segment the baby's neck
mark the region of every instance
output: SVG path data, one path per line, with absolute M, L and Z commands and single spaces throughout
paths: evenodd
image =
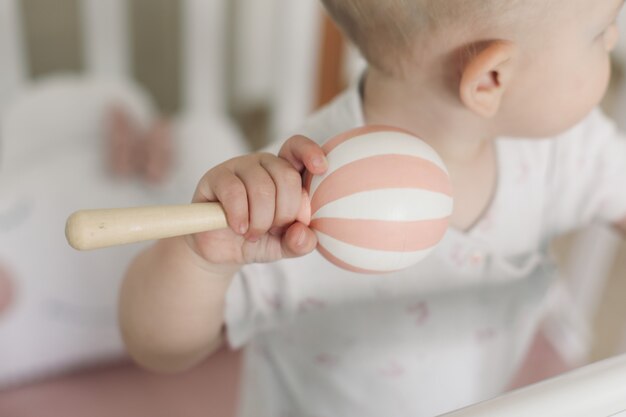
M 379 124 L 396 126 L 412 132 L 431 145 L 440 155 L 447 165 L 466 164 L 478 159 L 490 145 L 496 134 L 491 123 L 475 116 L 464 108 L 458 99 L 451 93 L 430 80 L 412 83 L 389 77 L 372 70 L 365 77 L 363 91 L 363 105 L 365 121 L 369 124 Z
M 482 216 L 492 200 L 496 189 L 497 163 L 493 139 L 496 135 L 491 122 L 472 116 L 451 93 L 427 80 L 412 85 L 370 73 L 365 79 L 363 105 L 365 120 L 368 124 L 384 124 L 396 126 L 411 131 L 428 143 L 440 154 L 449 172 L 455 197 L 454 210 L 449 223 L 458 230 L 465 231 L 471 229 Z

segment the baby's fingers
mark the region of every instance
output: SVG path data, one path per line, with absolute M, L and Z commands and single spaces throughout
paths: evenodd
M 248 199 L 245 183 L 238 176 L 228 169 L 221 165 L 206 173 L 197 186 L 193 201 L 194 202 L 219 201 L 222 205 L 226 214 L 228 225 L 236 233 L 243 235 L 248 232 L 249 224 Z
M 276 186 L 272 178 L 265 168 L 258 164 L 253 164 L 248 166 L 238 168 L 235 173 L 244 184 L 247 194 L 247 199 L 249 218 L 249 226 L 246 238 L 252 241 L 256 241 L 272 227 L 275 213 L 276 195 Z
M 306 137 L 301 135 L 296 135 L 286 141 L 281 148 L 278 155 L 290 162 L 295 169 L 301 172 L 305 168 L 311 173 L 321 175 L 327 170 L 327 161 L 323 150 L 317 143 Z
M 273 228 L 282 231 L 284 227 L 291 225 L 297 218 L 302 205 L 302 179 L 300 173 L 293 168 L 290 163 L 281 158 L 277 158 L 269 154 L 266 154 L 261 157 L 260 162 L 263 167 L 270 175 L 276 187 L 276 197 L 275 212 Z

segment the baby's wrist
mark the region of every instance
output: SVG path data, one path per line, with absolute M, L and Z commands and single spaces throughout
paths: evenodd
M 242 265 L 231 262 L 227 263 L 213 262 L 208 260 L 202 256 L 193 236 L 193 234 L 179 237 L 177 242 L 182 248 L 178 249 L 184 253 L 178 254 L 184 262 L 186 262 L 201 270 L 205 271 L 210 276 L 227 279 L 229 280 L 238 272 Z

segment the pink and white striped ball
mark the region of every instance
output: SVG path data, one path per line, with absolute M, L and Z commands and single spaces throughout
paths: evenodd
M 305 188 L 309 194 L 311 205 L 311 226 L 318 238 L 318 251 L 328 260 L 338 266 L 351 271 L 366 273 L 380 273 L 401 270 L 419 262 L 435 247 L 445 234 L 453 207 L 452 189 L 448 173 L 440 157 L 429 145 L 406 131 L 384 126 L 367 126 L 348 131 L 331 139 L 322 146 L 327 156 L 329 168 L 325 174 L 320 176 L 306 176 Z

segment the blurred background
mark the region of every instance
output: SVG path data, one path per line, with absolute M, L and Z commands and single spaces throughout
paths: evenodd
M 313 111 L 358 77 L 364 63 L 325 16 L 316 0 L 0 0 L 0 416 L 24 417 L 45 416 L 232 416 L 236 399 L 239 353 L 224 350 L 195 370 L 177 376 L 159 376 L 137 369 L 125 356 L 116 327 L 115 306 L 118 284 L 128 262 L 143 244 L 79 253 L 66 246 L 63 229 L 66 217 L 76 209 L 188 202 L 200 174 L 223 160 L 285 138 Z M 554 248 L 573 294 L 590 322 L 591 362 L 626 350 L 624 331 L 626 280 L 626 248 L 609 228 L 593 227 L 556 241 Z M 626 93 L 621 74 L 626 62 L 626 48 L 622 42 L 615 56 L 616 79 L 604 106 L 626 127 Z
M 126 359 L 116 327 L 116 293 L 125 267 L 143 244 L 79 253 L 68 247 L 64 237 L 65 218 L 76 209 L 188 202 L 199 178 L 208 168 L 233 156 L 263 147 L 273 138 L 284 140 L 312 110 L 329 100 L 358 73 L 362 63 L 323 14 L 316 0 L 21 0 L 0 0 L 0 416 L 71 416 L 124 415 L 147 416 L 229 416 L 234 413 L 239 355 L 225 350 L 194 371 L 172 377 L 156 376 L 137 368 Z

